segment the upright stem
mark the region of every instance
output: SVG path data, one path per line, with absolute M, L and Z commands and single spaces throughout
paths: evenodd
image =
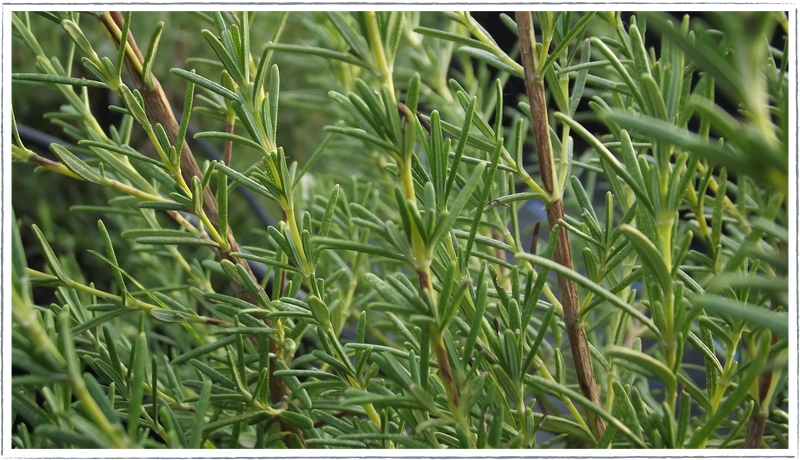
M 756 449 L 761 448 L 765 427 L 769 411 L 770 402 L 780 375 L 780 368 L 776 371 L 763 373 L 758 380 L 757 389 L 754 393 L 757 397 L 757 403 L 749 419 L 743 448 L 748 449 Z M 773 300 L 769 308 L 773 311 L 778 307 L 777 303 Z M 775 356 L 769 356 L 767 361 L 769 365 L 775 360 Z M 771 344 L 775 345 L 778 340 L 777 336 L 773 335 Z M 786 350 L 780 353 L 785 356 Z M 781 253 L 785 253 L 782 247 Z
M 367 26 L 368 30 L 370 47 L 376 62 L 377 68 L 377 74 L 382 84 L 389 89 L 389 94 L 395 98 L 392 74 L 392 69 L 386 58 L 378 24 L 377 17 L 374 11 L 366 11 L 365 13 Z M 397 101 L 392 100 L 392 106 Z
M 144 59 L 135 41 L 134 36 L 130 33 L 127 41 L 125 61 L 135 88 L 139 90 L 142 95 L 148 118 L 154 123 L 161 123 L 172 143 L 176 140 L 179 127 L 167 98 L 157 79 L 152 76 L 152 87 L 146 86 L 142 74 L 142 65 Z M 121 39 L 121 30 L 124 24 L 124 18 L 119 11 L 100 13 L 99 19 L 113 41 L 119 46 Z M 193 176 L 204 177 L 187 143 L 183 143 L 180 164 L 181 174 L 185 182 L 190 183 Z M 269 373 L 269 386 L 270 400 L 274 403 L 280 401 L 291 392 L 283 379 L 273 376 L 275 358 L 270 358 Z M 212 226 L 218 226 L 218 207 L 215 197 L 207 187 L 203 193 L 203 211 Z M 231 250 L 220 254 L 220 256 L 242 266 L 250 277 L 257 282 L 256 278 L 246 261 L 233 256 L 230 252 L 238 252 L 239 248 L 229 226 L 226 235 Z M 254 305 L 259 305 L 257 299 L 243 286 L 232 283 L 238 297 Z M 280 355 L 278 342 L 269 340 L 269 351 L 274 356 Z M 301 431 L 286 425 L 285 430 L 293 431 L 303 439 Z M 273 323 L 265 317 L 264 321 L 269 327 Z
M 516 12 L 525 84 L 531 110 L 531 116 L 543 184 L 547 192 L 555 196 L 547 208 L 548 222 L 551 229 L 565 217 L 562 198 L 556 190 L 553 154 L 549 134 L 548 116 L 543 82 L 538 77 L 534 60 L 532 25 L 530 12 Z M 558 281 L 565 322 L 579 385 L 583 395 L 599 407 L 601 404 L 593 369 L 586 334 L 582 323 L 579 319 L 580 305 L 576 284 L 566 277 L 559 275 Z M 555 261 L 570 269 L 573 268 L 571 252 L 567 230 L 562 225 L 558 229 Z M 591 430 L 596 437 L 602 436 L 605 427 L 603 421 L 587 409 L 586 413 Z

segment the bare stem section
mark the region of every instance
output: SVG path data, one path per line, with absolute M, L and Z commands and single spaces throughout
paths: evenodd
M 551 229 L 565 216 L 560 187 L 555 182 L 553 154 L 550 139 L 544 84 L 537 74 L 533 45 L 533 29 L 530 12 L 515 12 L 518 26 L 525 85 L 530 105 L 532 124 L 536 144 L 541 176 L 545 190 L 554 197 L 547 207 L 548 222 Z M 565 322 L 580 388 L 583 395 L 597 405 L 601 406 L 587 339 L 583 325 L 578 319 L 580 306 L 576 283 L 559 274 L 558 281 Z M 558 225 L 557 244 L 555 254 L 555 261 L 570 269 L 574 269 L 567 229 Z M 603 434 L 605 428 L 603 420 L 586 410 L 590 427 L 594 435 L 598 437 Z

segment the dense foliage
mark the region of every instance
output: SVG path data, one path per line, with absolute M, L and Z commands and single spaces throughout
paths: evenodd
M 663 13 L 528 12 L 497 16 L 492 32 L 468 13 L 366 12 L 311 13 L 12 13 L 14 48 L 13 202 L 13 446 L 20 448 L 114 447 L 227 448 L 507 448 L 566 447 L 623 448 L 788 447 L 788 297 L 788 22 L 784 13 L 717 13 L 678 18 Z

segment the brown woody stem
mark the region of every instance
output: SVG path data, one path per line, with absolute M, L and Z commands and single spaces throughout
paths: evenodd
M 543 81 L 538 78 L 534 57 L 531 12 L 516 12 L 525 85 L 530 104 L 532 124 L 536 144 L 541 176 L 545 190 L 553 196 L 553 200 L 547 207 L 548 222 L 551 229 L 565 216 L 560 192 L 556 190 L 552 147 L 550 141 L 547 108 Z M 601 406 L 587 339 L 583 324 L 578 320 L 580 305 L 576 284 L 568 278 L 558 275 L 558 282 L 564 314 L 564 318 L 579 384 L 582 394 L 596 405 Z M 557 242 L 554 260 L 570 269 L 574 269 L 567 230 L 562 226 L 558 226 Z M 586 413 L 592 433 L 597 437 L 601 436 L 605 427 L 603 421 L 587 409 Z
M 141 93 L 148 118 L 152 124 L 159 123 L 163 126 L 171 143 L 176 141 L 179 128 L 170 104 L 157 78 L 153 75 L 149 88 L 140 72 L 144 59 L 131 31 L 128 35 L 125 61 L 134 87 Z M 187 142 L 184 141 L 180 158 L 181 175 L 186 183 L 191 183 L 192 177 L 196 176 L 202 179 L 203 175 Z M 117 10 L 98 15 L 99 19 L 118 47 L 124 20 L 122 13 Z M 275 359 L 271 357 L 269 368 L 269 383 L 270 401 L 277 402 L 291 393 L 282 378 L 273 377 Z M 227 232 L 227 239 L 230 245 L 230 251 L 224 252 L 220 251 L 219 256 L 243 267 L 251 278 L 258 284 L 257 280 L 246 261 L 231 255 L 232 252 L 239 252 L 239 248 L 229 226 Z M 215 226 L 219 225 L 218 203 L 210 189 L 206 188 L 203 195 L 203 209 L 209 220 Z M 259 305 L 255 297 L 243 286 L 233 282 L 237 297 L 255 305 Z M 269 340 L 269 351 L 274 355 L 279 353 L 279 346 L 275 341 Z M 290 430 L 297 434 L 302 441 L 303 437 L 299 430 Z M 271 320 L 264 318 L 265 325 L 272 326 Z

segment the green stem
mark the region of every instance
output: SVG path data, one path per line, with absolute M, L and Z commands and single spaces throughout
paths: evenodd
M 470 448 L 475 448 L 475 440 L 470 429 L 468 417 L 469 417 L 469 410 L 464 410 L 459 395 L 452 373 L 448 355 L 444 345 L 442 333 L 438 331 L 434 324 L 429 324 L 429 332 L 431 339 L 431 346 L 433 346 L 439 366 L 439 372 L 443 382 L 447 396 L 450 409 L 454 420 L 461 427 L 468 439 L 470 444 Z
M 16 290 L 12 290 L 12 311 L 15 321 L 25 332 L 29 339 L 35 344 L 37 350 L 46 350 L 55 360 L 57 365 L 69 367 L 63 356 L 44 330 L 36 316 L 33 307 L 18 294 Z M 127 439 L 120 437 L 117 429 L 112 425 L 88 391 L 83 380 L 78 373 L 67 371 L 69 378 L 69 385 L 75 396 L 83 405 L 85 409 L 116 448 L 126 448 L 130 447 Z
M 523 67 L 518 63 L 512 59 L 504 52 L 499 48 L 497 44 L 482 31 L 481 28 L 476 25 L 474 20 L 468 12 L 457 12 L 457 13 L 467 25 L 467 27 L 471 34 L 483 43 L 495 49 L 494 55 L 498 57 L 503 63 L 513 68 L 521 75 L 524 73 Z
M 524 385 L 520 385 L 517 404 L 517 415 L 519 419 L 520 428 L 523 438 L 523 448 L 527 449 L 530 444 L 530 440 L 528 436 L 527 420 L 526 413 L 526 407 L 524 396 Z
M 741 330 L 733 342 L 732 346 L 726 350 L 727 353 L 725 365 L 716 390 L 710 401 L 712 410 L 708 413 L 707 417 L 710 418 L 716 413 L 719 405 L 724 394 L 727 389 L 729 382 L 728 382 L 733 365 L 736 349 L 741 338 Z M 700 449 L 704 449 L 708 440 L 707 438 L 702 440 L 698 447 Z
M 376 14 L 374 11 L 366 11 L 365 14 L 368 32 L 368 38 L 369 44 L 377 65 L 377 76 L 381 82 L 389 91 L 390 97 L 395 98 L 392 73 L 392 68 L 389 62 L 387 61 L 382 42 Z M 397 101 L 392 99 L 391 106 L 395 105 Z

